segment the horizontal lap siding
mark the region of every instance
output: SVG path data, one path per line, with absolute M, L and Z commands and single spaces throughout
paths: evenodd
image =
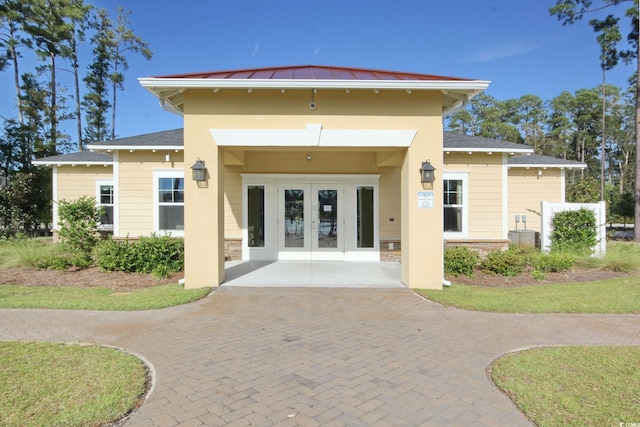
M 183 170 L 183 153 L 169 152 L 170 162 L 165 161 L 166 151 L 154 153 L 150 151 L 137 151 L 132 153 L 126 152 L 121 152 L 119 157 L 119 202 L 120 224 L 120 235 L 134 237 L 149 235 L 154 232 L 153 225 L 154 206 L 153 181 L 153 169 L 172 170 Z
M 83 196 L 96 197 L 96 181 L 101 180 L 109 180 L 113 178 L 112 167 L 96 166 L 83 166 L 79 165 L 74 167 L 68 166 L 59 166 L 57 170 L 57 176 L 58 200 L 74 201 Z
M 481 153 L 456 153 L 445 155 L 445 170 L 455 172 L 469 172 L 468 179 L 468 208 L 469 222 L 468 239 L 504 239 L 502 226 L 503 192 L 502 173 L 503 169 L 501 153 L 492 155 Z
M 538 176 L 538 169 L 512 168 L 509 171 L 509 207 L 508 224 L 510 231 L 516 228 L 515 215 L 527 215 L 527 229 L 541 231 L 541 222 L 540 211 L 541 201 L 556 202 L 562 202 L 561 185 L 561 171 L 558 169 L 548 169 L 542 170 L 542 174 Z M 521 221 L 518 225 L 518 229 L 523 229 L 524 225 Z

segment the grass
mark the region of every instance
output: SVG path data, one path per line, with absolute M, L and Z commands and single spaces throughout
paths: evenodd
M 29 426 L 98 426 L 120 419 L 136 407 L 146 391 L 148 372 L 144 364 L 137 358 L 117 350 L 103 347 L 46 343 L 0 342 L 0 425 Z
M 613 313 L 617 314 L 634 313 L 640 313 L 640 277 L 635 276 L 583 283 L 565 284 L 549 284 L 511 288 L 494 288 L 456 284 L 442 290 L 431 290 L 421 289 L 416 291 L 429 299 L 447 306 L 452 306 L 468 310 L 491 312 L 518 313 Z
M 38 308 L 88 310 L 102 310 L 125 311 L 158 309 L 188 303 L 199 299 L 205 296 L 210 292 L 209 288 L 185 290 L 182 285 L 174 283 L 162 285 L 125 292 L 102 288 L 49 287 L 5 285 L 0 285 L 0 308 Z
M 491 371 L 492 379 L 537 426 L 607 426 L 640 423 L 640 347 L 623 347 L 603 346 L 601 347 L 559 347 L 539 348 L 505 356 L 494 362 Z
M 0 240 L 0 268 L 15 267 L 19 266 L 28 267 L 35 267 L 39 261 L 61 251 L 58 245 L 51 244 L 52 240 L 48 238 L 46 239 L 28 239 L 6 240 Z

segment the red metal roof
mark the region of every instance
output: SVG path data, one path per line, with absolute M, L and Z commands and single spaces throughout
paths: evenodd
M 379 70 L 360 68 L 307 65 L 299 66 L 275 67 L 192 73 L 157 76 L 153 78 L 188 79 L 237 79 L 248 80 L 252 79 L 269 80 L 362 80 L 368 81 L 377 80 L 404 80 L 453 81 L 472 81 L 473 79 L 404 72 L 400 72 Z

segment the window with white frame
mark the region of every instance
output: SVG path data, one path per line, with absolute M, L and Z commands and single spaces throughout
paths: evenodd
M 468 197 L 468 173 L 445 173 L 443 179 L 443 198 L 444 220 L 443 229 L 445 236 L 459 236 L 466 235 L 467 231 Z
M 100 219 L 99 229 L 104 230 L 113 230 L 114 220 L 114 186 L 112 181 L 96 181 L 97 205 L 102 209 L 102 213 Z
M 155 221 L 155 229 L 159 232 L 170 232 L 174 234 L 181 235 L 184 229 L 184 177 L 182 171 L 169 171 L 165 172 L 157 171 L 154 174 L 154 197 L 156 204 L 154 215 Z

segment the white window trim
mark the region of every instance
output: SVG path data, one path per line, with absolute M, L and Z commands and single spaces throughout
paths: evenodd
M 115 220 L 117 210 L 116 206 L 115 187 L 113 180 L 99 179 L 101 180 L 96 180 L 96 202 L 97 206 L 103 206 L 103 205 L 100 200 L 101 196 L 100 186 L 111 186 L 112 190 L 113 200 L 111 205 L 113 208 L 113 225 L 104 227 L 101 224 L 99 227 L 100 230 L 109 231 L 113 231 L 115 227 L 116 219 Z M 104 206 L 108 206 L 108 205 L 104 205 Z
M 462 232 L 443 232 L 443 239 L 453 239 L 468 238 L 468 232 L 469 204 L 468 198 L 469 194 L 469 171 L 448 171 L 443 173 L 443 181 L 450 180 L 461 180 L 463 185 L 462 204 Z M 442 209 L 444 210 L 444 196 L 443 199 L 443 205 Z M 443 197 L 444 195 L 444 188 L 443 191 Z M 442 225 L 444 229 L 444 223 Z
M 175 237 L 184 237 L 184 230 L 159 230 L 159 207 L 160 206 L 159 199 L 159 178 L 184 178 L 184 171 L 175 169 L 159 169 L 157 170 L 153 170 L 153 229 L 156 234 L 161 235 L 169 235 Z M 184 207 L 184 201 L 181 205 Z M 176 206 L 180 204 L 176 202 Z

